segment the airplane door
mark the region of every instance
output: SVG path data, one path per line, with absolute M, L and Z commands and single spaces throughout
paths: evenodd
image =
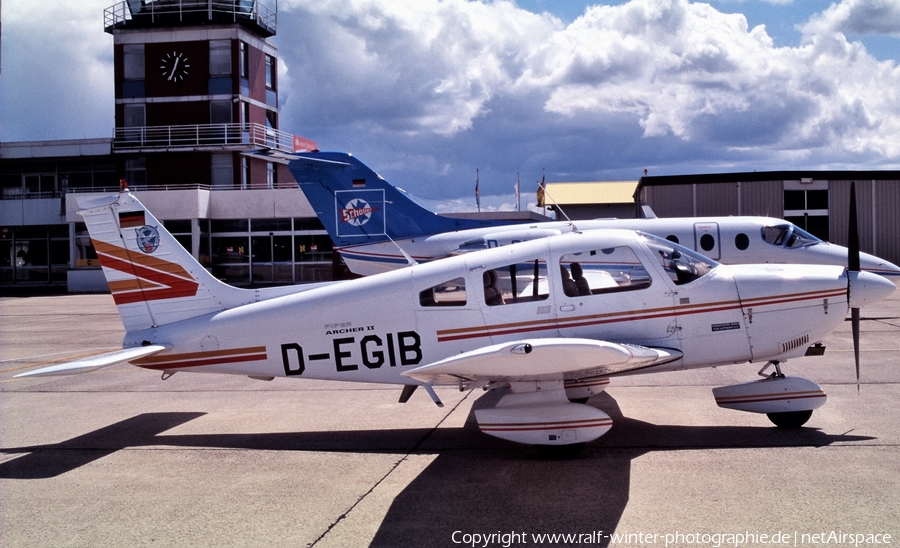
M 628 246 L 621 246 L 566 254 L 559 257 L 554 273 L 554 285 L 560 335 L 564 337 L 589 338 L 619 342 L 627 342 L 649 346 L 678 347 L 678 325 L 675 307 L 674 293 L 662 269 L 642 263 L 634 249 Z M 641 251 L 640 256 L 647 256 Z
M 543 258 L 536 258 L 483 270 L 483 279 L 484 305 L 482 311 L 486 333 L 490 338 L 490 343 L 496 343 L 524 338 L 547 337 L 558 337 L 554 307 L 548 276 L 547 261 Z
M 710 258 L 718 261 L 720 258 L 720 233 L 718 223 L 712 222 L 704 222 L 700 223 L 694 223 L 694 249 L 704 255 Z

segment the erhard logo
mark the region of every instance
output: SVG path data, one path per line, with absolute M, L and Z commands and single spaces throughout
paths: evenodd
M 340 210 L 342 222 L 346 222 L 354 226 L 361 226 L 365 224 L 370 220 L 372 213 L 378 209 L 370 206 L 367 202 L 360 198 L 355 198 L 348 203 L 346 208 Z
M 145 253 L 150 254 L 156 251 L 159 245 L 159 233 L 156 226 L 145 225 L 135 229 L 138 248 Z

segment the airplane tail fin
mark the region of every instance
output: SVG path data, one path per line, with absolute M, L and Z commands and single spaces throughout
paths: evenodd
M 467 218 L 458 218 L 439 215 L 417 203 L 404 191 L 394 186 L 350 154 L 341 152 L 315 152 L 303 154 L 289 163 L 290 170 L 335 244 L 341 246 L 373 243 L 508 223 Z
M 126 331 L 130 332 L 174 322 L 226 309 L 254 300 L 255 292 L 236 288 L 220 282 L 201 266 L 193 257 L 131 193 L 124 191 L 116 195 L 108 195 L 80 198 L 78 203 L 105 276 Z

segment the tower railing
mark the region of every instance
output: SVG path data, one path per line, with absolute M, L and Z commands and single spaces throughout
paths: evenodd
M 132 127 L 116 127 L 112 147 L 114 151 L 158 149 L 178 149 L 255 148 L 266 148 L 288 153 L 295 152 L 295 135 L 255 123 L 246 124 L 232 123 L 230 124 L 210 124 Z
M 202 22 L 214 22 L 251 23 L 271 36 L 276 33 L 277 8 L 272 8 L 255 0 L 124 0 L 104 10 L 104 29 L 110 33 L 115 29 L 131 26 L 140 27 L 162 24 L 196 24 Z

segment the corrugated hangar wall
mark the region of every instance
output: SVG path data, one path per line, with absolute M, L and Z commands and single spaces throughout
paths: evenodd
M 856 181 L 859 232 L 861 249 L 896 263 L 900 263 L 900 184 L 896 181 Z M 847 241 L 850 180 L 832 180 L 829 187 L 831 240 L 840 245 L 846 245 Z

